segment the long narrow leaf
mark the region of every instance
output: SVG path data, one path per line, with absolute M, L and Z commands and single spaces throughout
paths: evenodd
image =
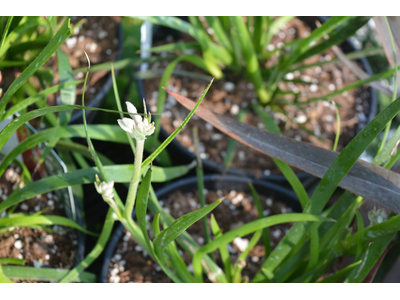
M 72 33 L 70 25 L 70 21 L 68 20 L 52 39 L 49 43 L 43 50 L 35 59 L 22 73 L 10 86 L 0 101 L 0 120 L 3 119 L 4 109 L 14 93 L 21 87 L 23 83 L 37 71 L 51 56 L 60 46 Z
M 357 159 L 369 144 L 381 131 L 388 120 L 392 119 L 400 110 L 400 97 L 389 106 L 364 128 L 340 154 L 340 161 L 338 153 L 331 151 L 252 127 L 215 113 L 203 107 L 197 109 L 196 114 L 226 134 L 248 146 L 258 151 L 287 163 L 320 178 L 324 177 L 323 183 L 332 193 L 338 184 L 343 188 L 373 201 L 395 212 L 400 214 L 400 175 L 370 163 Z M 167 90 L 174 98 L 188 109 L 193 109 L 194 102 L 174 92 Z M 329 173 L 325 175 L 332 164 L 339 165 L 344 158 L 349 162 L 344 165 L 342 170 L 331 168 Z M 315 211 L 321 211 L 323 207 L 321 203 Z M 312 196 L 317 198 L 318 193 Z

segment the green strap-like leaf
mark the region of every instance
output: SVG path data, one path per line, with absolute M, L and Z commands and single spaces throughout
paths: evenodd
M 52 281 L 58 281 L 70 271 L 66 269 L 39 268 L 23 266 L 3 266 L 3 272 L 7 277 L 24 280 Z M 73 280 L 75 282 L 79 282 L 92 283 L 96 282 L 96 275 L 88 272 L 83 272 Z
M 301 213 L 288 213 L 290 214 L 276 215 L 267 217 L 251 222 L 239 227 L 232 230 L 224 234 L 210 243 L 204 246 L 197 251 L 193 259 L 193 266 L 196 279 L 197 282 L 202 282 L 201 259 L 204 254 L 209 253 L 216 250 L 222 246 L 233 241 L 237 237 L 241 237 L 254 232 L 258 230 L 272 226 L 278 224 L 292 222 L 311 221 L 309 222 L 322 221 L 320 222 L 333 221 L 329 219 L 309 214 Z
M 39 55 L 35 59 L 10 86 L 0 101 L 0 120 L 4 119 L 3 118 L 4 110 L 7 104 L 16 91 L 22 86 L 22 84 L 36 72 L 51 56 L 60 46 L 72 33 L 70 25 L 70 21 L 68 20 L 52 39 Z M 0 149 L 2 146 L 0 140 Z
M 4 201 L 0 205 L 0 212 L 18 203 L 44 193 L 54 190 L 65 188 L 72 185 L 94 183 L 96 179 L 95 176 L 98 172 L 98 168 L 94 167 L 93 168 L 83 169 L 62 174 L 54 175 L 44 178 L 30 184 L 19 190 L 14 192 Z M 116 182 L 125 183 L 130 181 L 132 175 L 133 165 L 121 165 L 123 166 L 114 165 L 104 167 L 106 174 Z M 158 172 L 154 166 L 153 174 L 159 176 L 163 179 L 169 177 L 167 174 L 169 173 L 174 176 L 180 176 L 183 174 L 179 172 L 180 167 L 170 167 L 173 169 L 168 172 Z M 158 170 L 162 170 L 162 168 L 157 168 Z
M 192 212 L 185 215 L 181 217 L 176 220 L 167 228 L 160 233 L 154 240 L 154 246 L 155 252 L 158 258 L 162 260 L 165 248 L 181 234 L 190 226 L 213 210 L 213 209 L 222 202 L 218 200 L 213 203 L 205 207 Z
M 75 222 L 65 217 L 59 216 L 35 215 L 16 217 L 11 218 L 9 217 L 0 219 L 0 226 L 4 226 L 7 227 L 11 226 L 26 227 L 38 225 L 58 225 L 71 227 L 81 231 L 87 234 L 97 236 L 97 234 L 91 232 L 83 228 Z

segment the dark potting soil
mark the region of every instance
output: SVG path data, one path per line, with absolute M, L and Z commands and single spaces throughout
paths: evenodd
M 146 252 L 132 238 L 129 232 L 125 232 L 122 239 L 118 244 L 111 260 L 108 276 L 109 282 L 134 282 L 138 283 L 147 282 L 173 282 L 163 272 L 158 264 L 154 263 Z M 212 211 L 223 233 L 257 219 L 258 215 L 252 196 L 236 191 L 218 190 L 217 192 L 207 191 L 206 195 L 206 203 L 209 204 L 226 196 L 219 206 Z M 200 208 L 197 191 L 193 193 L 184 193 L 177 191 L 170 194 L 167 198 L 159 199 L 160 204 L 175 218 Z M 261 239 L 246 259 L 246 265 L 241 274 L 252 279 L 261 267 L 265 251 Z M 260 195 L 264 216 L 293 212 L 291 208 L 277 198 L 267 197 Z M 231 258 L 232 263 L 235 263 L 238 257 L 246 248 L 251 235 L 241 238 L 237 238 L 232 243 L 227 245 Z M 289 230 L 293 224 L 280 224 L 269 228 L 271 243 L 271 248 L 274 248 Z M 186 230 L 200 246 L 205 244 L 202 221 L 198 221 Z M 188 266 L 189 271 L 192 267 L 191 262 L 191 256 L 180 249 L 179 251 Z M 215 252 L 218 265 L 222 267 L 222 263 L 218 252 Z M 148 218 L 151 223 L 153 216 L 149 215 Z M 150 232 L 150 239 L 154 238 Z
M 271 115 L 280 127 L 285 136 L 313 144 L 322 148 L 331 149 L 336 135 L 337 124 L 335 107 L 326 101 L 320 101 L 305 105 L 302 109 L 293 105 L 282 106 L 279 102 L 275 103 L 275 108 L 266 107 L 265 112 Z M 311 98 L 324 95 L 340 89 L 357 80 L 356 76 L 343 64 L 338 62 L 286 74 L 286 80 L 298 79 L 312 84 L 306 85 L 283 81 L 279 86 L 281 90 L 300 93 L 299 102 L 304 102 Z M 256 101 L 256 94 L 253 85 L 238 77 L 227 74 L 224 80 L 215 80 L 203 101 L 206 106 L 213 111 L 235 119 L 241 109 L 248 108 Z M 369 93 L 367 88 L 358 88 L 333 97 L 334 101 L 340 106 L 339 111 L 341 122 L 341 132 L 337 151 L 341 151 L 366 123 L 369 112 Z M 229 138 L 218 130 L 195 115 L 176 138 L 185 147 L 193 153 L 192 128 L 196 125 L 199 129 L 201 158 L 222 164 L 225 156 Z M 276 174 L 281 173 L 270 158 L 237 142 L 236 153 L 231 167 L 251 172 L 257 179 L 263 175 Z M 195 101 L 201 96 L 209 82 L 193 78 L 173 75 L 166 87 Z M 181 106 L 172 96 L 167 96 L 166 102 L 161 120 L 161 124 L 168 133 L 172 133 L 182 122 L 188 114 L 188 110 Z M 298 19 L 292 19 L 287 26 L 276 34 L 268 47 L 272 50 L 298 37 L 306 37 L 310 32 L 310 28 Z M 156 111 L 157 98 L 160 78 L 144 80 L 146 98 L 152 111 Z M 244 123 L 263 129 L 264 125 L 255 113 L 250 108 L 245 118 Z M 327 51 L 304 61 L 305 64 L 331 60 L 335 57 L 332 51 Z M 183 62 L 177 66 L 176 71 L 187 71 L 206 74 L 188 63 Z M 166 63 L 155 63 L 149 68 L 155 70 L 166 65 Z M 284 109 L 285 114 L 275 111 L 278 106 Z M 273 56 L 270 61 L 277 60 Z
M 74 30 L 72 34 L 60 47 L 68 56 L 72 69 L 85 68 L 89 65 L 84 52 L 85 50 L 88 55 L 92 66 L 101 63 L 115 61 L 117 57 L 118 44 L 121 42 L 118 38 L 117 29 L 121 17 L 96 16 L 78 17 L 71 17 L 71 24 L 76 24 L 84 19 L 85 21 L 81 27 Z M 86 86 L 85 101 L 86 106 L 93 99 L 106 82 L 108 71 L 90 72 Z M 59 83 L 57 60 L 54 55 L 45 65 L 51 68 L 55 75 L 54 81 Z M 78 86 L 76 94 L 76 104 L 80 105 L 82 101 L 83 84 Z M 49 104 L 54 105 L 59 103 L 59 93 L 48 97 Z M 75 80 L 85 80 L 86 71 L 74 75 Z
M 7 231 L 0 233 L 0 257 L 7 258 L 17 258 L 26 260 L 25 266 L 71 269 L 74 265 L 76 261 L 78 245 L 78 235 L 77 231 L 63 226 L 54 225 L 49 227 L 53 232 L 47 231 L 43 229 L 38 229 L 23 227 L 13 228 Z M 24 201 L 18 204 L 15 213 L 21 213 L 31 215 L 43 210 L 43 215 L 53 215 L 64 216 L 63 207 L 55 193 L 49 192 Z M 21 182 L 21 167 L 11 164 L 0 178 L 0 201 L 6 200 L 11 193 L 17 189 L 23 187 L 23 182 Z M 32 280 L 22 280 L 25 282 L 39 282 Z M 13 279 L 14 282 L 22 282 L 17 279 Z

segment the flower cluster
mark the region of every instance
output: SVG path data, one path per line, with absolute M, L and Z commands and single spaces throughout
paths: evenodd
M 134 105 L 129 102 L 126 102 L 127 108 L 130 115 L 131 119 L 128 118 L 118 119 L 118 123 L 123 130 L 129 133 L 131 137 L 137 140 L 145 140 L 146 136 L 150 135 L 154 133 L 155 127 L 154 122 L 149 124 L 150 116 L 150 112 L 147 117 L 142 118 L 141 116 L 137 114 L 137 110 Z
M 108 182 L 100 182 L 100 180 L 96 173 L 96 178 L 95 187 L 97 191 L 103 198 L 107 203 L 112 202 L 113 200 L 114 195 L 113 194 L 113 190 L 114 180 L 111 181 L 107 183 Z

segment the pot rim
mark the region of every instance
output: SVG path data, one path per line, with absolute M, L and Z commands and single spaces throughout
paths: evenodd
M 300 207 L 296 194 L 288 188 L 285 188 L 275 182 L 264 180 L 258 180 L 251 178 L 242 177 L 231 175 L 227 175 L 223 176 L 219 174 L 208 174 L 203 177 L 205 186 L 209 183 L 214 184 L 217 182 L 234 182 L 244 184 L 251 182 L 256 189 L 262 187 L 267 191 L 271 191 L 279 193 L 286 197 L 284 201 L 285 202 L 290 205 L 295 204 L 297 211 Z M 109 240 L 103 253 L 103 262 L 99 278 L 99 283 L 108 283 L 108 277 L 109 265 L 113 254 L 118 243 L 122 237 L 124 229 L 124 225 L 120 223 L 117 228 L 113 232 L 111 237 Z M 197 185 L 197 176 L 192 176 L 177 180 L 157 190 L 156 193 L 157 198 L 167 197 L 172 191 L 177 190 L 184 186 L 195 184 Z M 136 215 L 134 209 L 133 214 L 134 219 Z
M 195 154 L 190 151 L 175 139 L 173 139 L 168 147 L 171 149 L 170 153 L 179 153 L 183 160 L 188 161 L 192 161 L 196 159 Z M 369 112 L 366 125 L 376 116 L 378 103 L 376 90 L 370 86 L 368 87 L 369 95 Z M 204 169 L 214 173 L 223 173 L 224 169 L 223 165 L 207 159 L 202 159 Z M 287 183 L 287 178 L 283 175 L 264 175 L 259 179 L 264 180 L 270 180 L 279 183 Z M 254 175 L 247 171 L 234 168 L 230 168 L 226 173 L 232 175 L 249 177 L 254 179 Z M 310 181 L 310 185 L 314 184 L 310 180 L 315 181 L 319 179 L 310 174 L 305 172 L 295 173 L 301 181 Z M 373 75 L 372 69 L 366 58 L 364 57 L 357 60 L 361 63 L 363 68 L 369 75 Z M 136 79 L 140 98 L 146 99 L 146 96 L 144 92 L 144 82 L 140 79 Z M 346 39 L 340 46 L 345 45 L 354 51 L 356 50 L 356 47 L 350 39 Z M 165 140 L 169 135 L 163 127 L 160 128 L 160 138 Z M 149 42 L 145 39 L 152 38 L 153 35 L 151 31 L 146 31 L 146 35 L 141 43 Z M 316 18 L 323 22 L 324 22 L 330 17 L 317 16 Z M 146 104 L 148 111 L 150 110 L 146 100 Z

